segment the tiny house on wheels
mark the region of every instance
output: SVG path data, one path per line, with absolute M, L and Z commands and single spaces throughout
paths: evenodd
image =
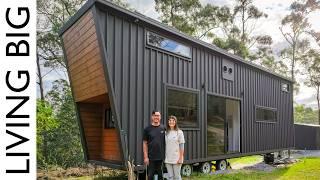
M 63 43 L 66 62 L 78 116 L 84 153 L 87 161 L 115 168 L 125 168 L 129 158 L 134 161 L 137 169 L 144 169 L 142 143 L 143 130 L 150 122 L 151 113 L 153 109 L 160 109 L 162 113 L 162 123 L 166 125 L 166 118 L 170 115 L 177 116 L 180 127 L 183 131 L 186 140 L 185 149 L 185 161 L 182 169 L 184 174 L 190 174 L 194 165 L 200 165 L 202 172 L 210 171 L 210 162 L 215 161 L 218 168 L 223 169 L 228 165 L 225 159 L 256 154 L 268 154 L 282 150 L 294 148 L 293 99 L 292 87 L 293 82 L 289 79 L 277 75 L 212 45 L 183 34 L 174 29 L 138 13 L 127 10 L 105 0 L 89 0 L 62 28 L 60 33 Z

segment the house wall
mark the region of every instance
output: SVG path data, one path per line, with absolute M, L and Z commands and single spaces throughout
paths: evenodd
M 108 95 L 108 90 L 105 79 L 103 66 L 101 58 L 101 53 L 98 44 L 97 35 L 92 11 L 90 9 L 68 29 L 62 36 L 67 67 L 73 92 L 73 96 L 79 111 L 79 117 L 80 127 L 84 129 L 82 134 L 86 147 L 87 151 L 87 160 L 102 160 L 121 161 L 122 159 L 120 145 L 120 140 L 116 129 L 104 129 L 103 123 L 104 117 L 104 107 L 110 106 Z
M 164 112 L 165 102 L 165 85 L 171 85 L 193 89 L 200 92 L 200 105 L 199 128 L 191 129 L 183 129 L 186 140 L 186 148 L 185 159 L 195 161 L 207 158 L 206 139 L 206 96 L 208 92 L 237 98 L 241 100 L 241 153 L 248 153 L 294 147 L 293 107 L 292 91 L 288 93 L 281 91 L 281 83 L 288 83 L 292 89 L 291 82 L 226 56 L 172 34 L 166 30 L 155 27 L 142 21 L 135 21 L 135 18 L 107 7 L 103 7 L 97 11 L 101 34 L 98 36 L 104 39 L 106 55 L 105 62 L 111 77 L 111 87 L 114 91 L 114 97 L 121 129 L 128 143 L 128 150 L 131 157 L 135 157 L 136 164 L 143 164 L 142 147 L 142 138 L 143 130 L 150 122 L 150 114 L 153 109 L 160 109 Z M 192 47 L 192 60 L 146 45 L 146 30 L 151 30 L 159 34 Z M 255 109 L 256 105 L 277 108 L 277 123 L 272 123 L 255 122 Z M 222 64 L 224 59 L 234 62 L 234 82 L 222 78 Z M 167 118 L 163 117 L 162 123 Z

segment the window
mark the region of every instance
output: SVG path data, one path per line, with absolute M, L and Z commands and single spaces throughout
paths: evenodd
M 167 116 L 173 115 L 177 117 L 179 126 L 182 127 L 197 127 L 198 125 L 198 93 L 192 92 L 183 91 L 172 89 L 168 89 L 167 92 Z
M 281 90 L 285 92 L 289 92 L 289 84 L 285 83 L 282 83 L 281 86 Z
M 159 35 L 152 32 L 147 32 L 147 44 L 168 51 L 190 58 L 191 58 L 191 48 L 187 46 L 177 42 L 163 37 Z
M 115 128 L 114 117 L 113 117 L 111 109 L 106 109 L 105 112 L 104 128 L 106 129 L 111 128 Z
M 277 113 L 276 109 L 274 109 L 263 107 L 256 107 L 256 121 L 271 122 L 276 122 L 277 120 Z

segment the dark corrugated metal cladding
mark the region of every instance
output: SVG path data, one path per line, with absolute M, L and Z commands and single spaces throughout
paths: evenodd
M 202 158 L 207 158 L 206 117 L 206 99 L 207 93 L 213 93 L 241 99 L 241 147 L 242 153 L 246 153 L 276 149 L 293 147 L 293 138 L 292 111 L 286 102 L 292 102 L 292 94 L 280 91 L 282 79 L 234 60 L 234 80 L 230 81 L 222 78 L 222 63 L 224 59 L 230 60 L 230 58 L 206 48 L 197 46 L 188 42 L 181 42 L 191 47 L 192 52 L 191 59 L 186 58 L 146 45 L 146 31 L 151 30 L 179 42 L 178 38 L 142 22 L 136 22 L 123 14 L 106 10 L 100 10 L 101 30 L 105 36 L 107 59 L 106 63 L 111 76 L 112 84 L 115 94 L 115 103 L 120 113 L 121 129 L 128 135 L 128 152 L 138 165 L 143 163 L 142 148 L 142 138 L 143 130 L 150 122 L 151 110 L 156 109 L 164 110 L 165 104 L 166 85 L 171 85 L 194 89 L 199 92 L 200 103 L 199 120 L 199 128 L 184 130 L 186 140 L 186 160 L 196 160 Z M 255 105 L 276 108 L 278 119 L 276 123 L 270 123 L 256 122 L 255 115 Z M 162 122 L 166 121 L 164 116 Z

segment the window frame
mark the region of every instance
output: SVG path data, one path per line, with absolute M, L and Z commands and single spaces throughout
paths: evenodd
M 169 115 L 168 113 L 167 115 L 168 107 L 168 90 L 174 90 L 182 92 L 191 93 L 196 94 L 197 98 L 197 116 L 196 125 L 194 126 L 183 126 L 179 125 L 179 128 L 183 130 L 196 130 L 200 131 L 200 90 L 196 89 L 188 88 L 180 86 L 173 85 L 165 83 L 164 84 L 164 109 L 163 113 L 164 125 L 168 124 L 167 123 L 167 119 Z M 178 120 L 179 122 L 179 119 Z
M 104 111 L 104 124 L 103 128 L 104 127 L 103 129 L 114 129 L 116 127 L 114 117 L 113 117 L 111 108 L 106 108 Z M 111 119 L 111 123 L 110 121 Z
M 255 105 L 254 118 L 255 116 L 255 122 L 260 123 L 269 123 L 274 124 L 278 123 L 278 112 L 277 108 L 263 106 L 257 105 Z M 258 120 L 257 115 L 257 109 L 269 110 L 275 112 L 275 117 L 274 121 L 266 120 Z
M 153 49 L 157 49 L 163 51 L 165 51 L 165 53 L 168 53 L 174 56 L 176 56 L 180 57 L 189 61 L 192 61 L 192 48 L 191 46 L 184 43 L 182 43 L 172 38 L 170 38 L 166 36 L 164 36 L 151 30 L 149 30 L 147 29 L 145 33 L 145 41 L 146 47 L 152 48 Z M 181 54 L 165 49 L 161 47 L 156 46 L 149 42 L 149 38 L 148 37 L 149 33 L 151 33 L 156 34 L 156 35 L 165 39 L 167 39 L 176 43 L 184 46 L 189 48 L 190 52 L 189 56 L 188 56 Z
M 288 92 L 290 92 L 290 84 L 288 83 L 282 82 L 280 87 L 282 92 L 290 93 Z M 283 85 L 287 85 L 287 88 L 289 89 L 285 90 L 283 89 Z
M 207 121 L 208 105 L 208 96 L 213 96 L 223 98 L 226 100 L 229 99 L 229 100 L 238 101 L 239 103 L 240 128 L 240 133 L 239 148 L 239 152 L 235 152 L 238 153 L 242 153 L 242 117 L 243 112 L 242 111 L 242 107 L 243 99 L 239 97 L 234 96 L 230 96 L 213 92 L 209 91 L 206 91 L 206 102 L 205 109 L 206 113 L 205 117 L 205 121 Z M 229 136 L 225 135 L 225 142 L 227 143 L 225 146 L 225 153 L 220 155 L 210 156 L 208 154 L 208 150 L 206 145 L 206 153 L 208 157 L 222 156 L 225 155 L 230 154 L 234 154 L 229 152 L 228 151 L 228 137 Z M 228 131 L 224 132 L 227 133 L 227 132 Z M 208 142 L 209 141 L 205 142 L 208 143 Z M 207 124 L 206 126 L 208 126 Z M 207 137 L 207 134 L 206 135 Z

